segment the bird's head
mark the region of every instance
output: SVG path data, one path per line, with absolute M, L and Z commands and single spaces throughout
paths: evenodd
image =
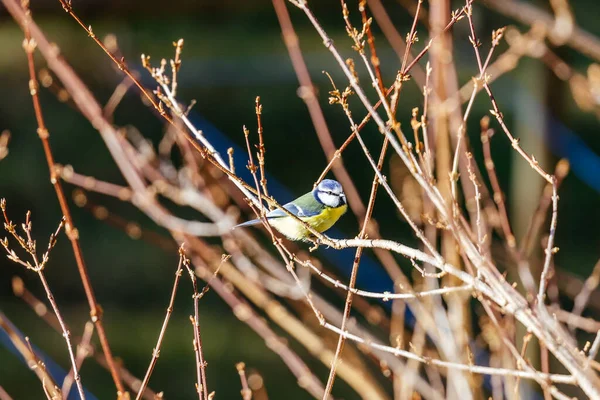
M 325 179 L 321 181 L 313 191 L 313 195 L 318 202 L 328 207 L 336 208 L 346 204 L 346 197 L 343 191 L 343 189 L 340 183 L 334 180 L 329 179 Z

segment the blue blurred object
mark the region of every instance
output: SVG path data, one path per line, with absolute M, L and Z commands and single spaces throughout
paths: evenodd
M 578 136 L 561 122 L 550 115 L 547 143 L 550 149 L 555 155 L 565 158 L 569 161 L 570 168 L 575 176 L 596 191 L 600 193 L 600 157 Z

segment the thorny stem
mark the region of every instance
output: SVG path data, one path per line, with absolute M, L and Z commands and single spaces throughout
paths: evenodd
M 65 231 L 71 243 L 76 262 L 90 309 L 90 316 L 95 325 L 102 348 L 107 360 L 111 374 L 117 390 L 117 397 L 127 396 L 116 367 L 102 321 L 102 309 L 96 300 L 90 280 L 79 241 L 79 233 L 74 224 L 61 182 L 56 175 L 55 163 L 49 141 L 49 132 L 45 125 L 38 95 L 38 84 L 36 76 L 33 55 L 36 45 L 29 32 L 29 24 L 31 19 L 28 2 L 24 1 L 22 5 L 26 12 L 24 26 L 25 36 L 24 49 L 27 56 L 30 79 L 29 84 L 36 118 L 38 125 L 38 134 L 43 145 L 45 155 L 50 173 L 50 180 L 54 187 L 65 221 Z M 74 368 L 76 380 L 82 397 L 83 391 L 76 368 Z
M 457 133 L 457 139 L 452 170 L 450 173 L 451 193 L 453 201 L 452 206 L 453 218 L 457 219 L 458 217 L 457 183 L 459 178 L 458 171 L 460 153 L 461 145 L 463 138 L 466 133 L 466 122 L 470 112 L 477 90 L 478 82 L 474 79 L 474 87 L 469 102 L 465 111 L 462 124 L 461 124 Z
M 416 27 L 420 12 L 423 0 L 418 0 L 414 17 L 410 32 L 407 37 L 406 42 L 406 47 L 402 61 L 401 71 L 404 74 L 408 73 L 406 68 L 412 45 L 416 40 Z
M 489 128 L 489 117 L 485 116 L 480 120 L 481 132 L 481 139 L 483 150 L 484 163 L 492 187 L 494 204 L 497 206 L 501 229 L 509 251 L 517 264 L 517 269 L 519 277 L 527 292 L 532 295 L 536 290 L 536 286 L 535 279 L 532 274 L 526 256 L 522 250 L 517 249 L 516 240 L 512 231 L 506 208 L 503 191 L 500 186 L 491 152 L 491 139 L 493 134 L 493 130 Z

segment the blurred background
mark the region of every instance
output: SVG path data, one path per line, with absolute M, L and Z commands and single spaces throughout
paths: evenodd
M 150 88 L 155 85 L 139 62 L 140 53 L 149 54 L 154 62 L 173 56 L 173 41 L 185 38 L 178 97 L 185 104 L 195 98 L 194 115 L 204 129 L 244 147 L 243 125 L 255 128 L 254 100 L 261 96 L 268 172 L 295 196 L 308 191 L 327 163 L 303 102 L 297 95 L 298 85 L 271 1 L 141 1 L 75 0 L 72 6 L 101 39 L 116 39 L 120 53 Z M 509 126 L 525 148 L 550 171 L 559 158 L 569 159 L 572 170 L 560 188 L 559 219 L 556 243 L 560 250 L 555 259 L 564 308 L 572 308 L 572 293 L 592 271 L 600 250 L 600 138 L 596 111 L 586 112 L 574 99 L 569 82 L 559 78 L 542 59 L 525 56 L 515 69 L 499 78 L 492 86 Z M 167 305 L 178 257 L 175 245 L 151 245 L 95 217 L 87 207 L 72 207 L 96 295 L 105 312 L 105 325 L 113 351 L 136 376 L 144 376 Z M 20 29 L 0 5 L 0 130 L 10 130 L 9 154 L 0 161 L 0 197 L 6 198 L 11 219 L 19 223 L 31 209 L 35 235 L 42 248 L 61 217 L 40 143 L 28 89 L 28 76 Z M 247 326 L 239 321 L 217 295 L 209 291 L 199 304 L 209 386 L 222 399 L 238 398 L 240 389 L 235 364 L 240 361 L 261 374 L 271 399 L 296 399 L 307 398 L 281 360 Z M 100 137 L 90 124 L 60 94 L 60 87 L 41 91 L 41 100 L 56 161 L 84 174 L 120 184 L 125 183 Z M 34 0 L 31 7 L 37 22 L 104 105 L 124 76 L 63 10 L 58 1 Z M 189 316 L 193 311 L 188 282 L 182 282 L 174 313 L 150 387 L 164 391 L 168 400 L 193 397 L 195 373 Z M 30 308 L 12 294 L 11 278 L 21 275 L 29 289 L 43 299 L 43 291 L 35 275 L 1 257 L 0 262 L 0 309 L 43 351 L 67 369 L 69 364 L 62 337 L 51 330 Z M 521 159 L 517 159 L 506 138 L 498 133 L 493 139 L 493 155 L 518 239 L 523 233 L 539 199 L 542 182 Z M 339 147 L 351 131 L 340 108 L 327 105 L 329 81 L 322 71 L 328 71 L 342 88 L 344 80 L 338 68 L 301 11 L 288 7 L 335 143 Z M 47 267 L 48 280 L 74 335 L 80 335 L 89 313 L 68 240 L 62 234 Z M 132 88 L 114 113 L 114 124 L 134 127 L 157 144 L 166 130 L 161 120 L 143 102 Z M 35 376 L 4 347 L 0 347 L 0 384 L 17 399 L 42 398 L 43 392 Z M 338 1 L 310 2 L 316 14 L 345 57 L 352 57 L 351 41 L 346 35 Z M 466 85 L 477 71 L 466 23 L 460 23 L 453 30 L 459 82 Z M 475 1 L 474 7 L 478 31 L 487 53 L 492 30 L 511 23 L 524 33 L 529 27 Z M 91 192 L 88 205 L 102 205 L 125 220 L 169 237 L 133 206 Z M 374 212 L 384 237 L 415 244 L 407 226 L 385 216 L 395 212 L 389 199 L 382 195 Z M 600 3 L 593 0 L 570 1 L 577 24 L 593 35 L 600 36 Z M 373 175 L 357 143 L 351 144 L 344 155 L 345 165 L 359 188 L 369 188 Z M 98 398 L 115 397 L 110 376 L 90 360 L 82 369 L 85 387 Z M 476 98 L 468 131 L 478 165 L 482 168 L 478 121 L 492 107 L 483 93 Z M 384 78 L 389 86 L 399 67 L 399 60 L 376 25 L 374 29 Z M 402 36 L 410 30 L 412 0 L 387 0 L 382 2 Z M 410 126 L 411 109 L 422 104 L 421 88 L 411 82 L 403 89 L 398 115 L 404 126 Z M 575 71 L 587 77 L 592 60 L 564 45 L 551 49 Z M 354 237 L 358 230 L 357 220 L 349 212 L 337 225 L 344 236 Z M 333 392 L 342 399 L 356 396 L 340 379 Z M 371 146 L 380 146 L 375 128 L 367 127 L 364 135 Z M 324 380 L 328 369 L 313 359 L 308 365 Z M 418 49 L 426 43 L 426 26 L 420 23 Z M 594 295 L 589 313 L 600 312 L 600 300 Z M 527 2 L 551 13 L 548 1 Z M 290 346 L 304 356 L 306 351 L 291 340 Z M 44 60 L 37 56 L 37 68 L 44 68 Z M 357 19 L 355 1 L 348 4 Z M 508 48 L 504 42 L 496 55 Z M 358 106 L 356 119 L 364 115 Z M 366 202 L 368 190 L 360 192 Z M 69 195 L 75 188 L 66 184 Z

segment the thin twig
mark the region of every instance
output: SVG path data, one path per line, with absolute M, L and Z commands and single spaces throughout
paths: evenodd
M 175 274 L 175 278 L 169 303 L 165 316 L 157 341 L 157 343 L 152 353 L 152 357 L 148 368 L 136 397 L 136 400 L 140 400 L 144 394 L 146 388 L 149 382 L 150 377 L 152 373 L 160 355 L 160 350 L 173 309 L 178 286 L 183 270 L 183 261 L 184 257 L 183 253 L 183 249 L 180 248 L 179 262 Z
M 549 207 L 552 205 L 552 193 L 553 191 L 551 183 L 547 183 L 542 192 L 538 207 L 531 219 L 526 233 L 521 243 L 520 251 L 525 257 L 529 257 L 535 246 L 536 240 L 540 233 L 540 231 L 546 220 Z M 570 170 L 570 163 L 565 159 L 560 159 L 556 165 L 554 175 L 556 178 L 556 186 L 560 185 Z
M 91 346 L 91 341 L 94 330 L 94 324 L 88 321 L 85 325 L 83 334 L 79 343 L 77 346 L 75 361 L 77 366 L 80 370 L 84 360 L 88 357 L 93 350 Z M 63 382 L 62 391 L 65 399 L 67 399 L 69 395 L 74 378 L 74 372 L 71 368 L 69 372 Z
M 524 379 L 537 379 L 539 378 L 548 380 L 552 382 L 571 384 L 576 385 L 575 378 L 570 375 L 553 374 L 545 375 L 539 372 L 530 372 L 501 368 L 497 368 L 449 362 L 445 361 L 417 355 L 411 352 L 393 347 L 384 345 L 374 342 L 370 342 L 359 336 L 343 331 L 339 328 L 327 323 L 324 327 L 352 341 L 402 357 L 418 361 L 422 363 L 453 369 L 465 371 L 472 373 L 491 375 L 500 375 L 505 376 L 520 377 Z
M 484 164 L 487 170 L 494 194 L 493 198 L 498 208 L 499 212 L 501 226 L 503 230 L 505 239 L 510 249 L 516 246 L 516 241 L 511 228 L 504 200 L 504 195 L 500 186 L 492 156 L 490 141 L 494 132 L 489 127 L 489 117 L 485 116 L 480 120 L 481 132 L 481 140 L 483 148 Z
M 246 376 L 245 367 L 245 363 L 241 362 L 240 362 L 236 364 L 236 368 L 240 377 L 241 384 L 242 388 L 241 391 L 241 395 L 243 400 L 251 400 L 252 398 L 252 391 L 249 387 L 248 384 L 248 380 Z
M 591 293 L 597 288 L 600 283 L 600 260 L 598 260 L 595 265 L 592 272 L 588 278 L 584 282 L 582 290 L 578 293 L 574 300 L 574 304 L 572 314 L 576 316 L 580 316 L 585 308 L 589 300 Z M 570 329 L 573 329 L 573 325 L 569 324 Z
M 600 330 L 599 330 L 590 349 L 588 356 L 588 360 L 589 362 L 594 361 L 600 349 Z
M 182 258 L 182 262 L 187 270 L 192 283 L 193 289 L 194 316 L 190 316 L 194 332 L 194 336 L 193 345 L 196 358 L 197 382 L 196 389 L 200 400 L 209 400 L 206 376 L 206 363 L 204 358 L 200 333 L 199 312 L 199 307 L 198 303 L 201 295 L 198 291 L 196 276 L 190 266 L 190 261 L 185 254 L 183 248 L 180 248 L 180 255 Z M 202 293 L 203 296 L 204 291 Z
M 267 182 L 265 172 L 265 155 L 266 149 L 264 143 L 263 134 L 262 117 L 262 105 L 260 102 L 260 98 L 261 97 L 257 96 L 255 102 L 255 111 L 257 119 L 257 130 L 259 141 L 257 157 L 259 163 L 260 173 L 260 183 L 263 193 L 267 196 L 269 196 L 267 188 Z
M 471 0 L 466 0 L 465 13 L 467 17 L 471 34 L 471 41 L 476 57 L 479 68 L 482 78 L 482 84 L 487 93 L 493 108 L 490 112 L 496 119 L 500 125 L 503 131 L 509 140 L 511 145 L 524 160 L 526 160 L 531 167 L 536 172 L 549 183 L 553 183 L 554 178 L 543 169 L 538 163 L 534 156 L 528 155 L 522 148 L 519 143 L 519 140 L 512 135 L 505 123 L 503 115 L 500 111 L 494 96 L 484 74 L 484 65 L 481 58 L 479 50 L 479 41 L 476 35 L 472 17 L 472 11 Z
M 407 293 L 375 292 L 367 291 L 350 287 L 342 283 L 338 280 L 330 276 L 318 268 L 311 262 L 308 260 L 303 261 L 296 258 L 294 258 L 295 261 L 304 266 L 309 268 L 319 276 L 330 283 L 335 287 L 340 288 L 346 291 L 351 292 L 355 295 L 364 297 L 381 299 L 385 302 L 387 301 L 400 299 L 405 300 L 416 299 L 424 297 L 446 294 L 456 292 L 473 290 L 472 285 L 466 285 L 454 287 L 447 287 L 417 292 Z
M 113 116 L 116 109 L 123 99 L 127 93 L 129 89 L 133 84 L 130 79 L 126 78 L 121 81 L 114 90 L 112 94 L 104 107 L 103 112 L 107 119 L 112 119 Z
M 473 102 L 478 91 L 478 88 L 485 78 L 486 70 L 495 48 L 499 45 L 505 29 L 501 29 L 494 31 L 492 37 L 492 45 L 489 51 L 484 65 L 480 65 L 480 71 L 478 76 L 473 79 L 473 90 L 463 116 L 462 122 L 457 133 L 457 138 L 453 164 L 452 163 L 451 182 L 451 186 L 452 196 L 454 200 L 454 218 L 457 218 L 457 199 L 456 184 L 458 180 L 458 170 L 461 146 L 461 144 L 466 133 L 466 124 L 472 108 Z
M 546 294 L 546 289 L 548 284 L 551 262 L 552 256 L 558 251 L 558 247 L 554 247 L 554 240 L 556 232 L 558 207 L 558 199 L 556 178 L 552 176 L 552 215 L 549 234 L 545 251 L 545 257 L 542 271 L 537 299 L 538 306 L 543 306 Z

